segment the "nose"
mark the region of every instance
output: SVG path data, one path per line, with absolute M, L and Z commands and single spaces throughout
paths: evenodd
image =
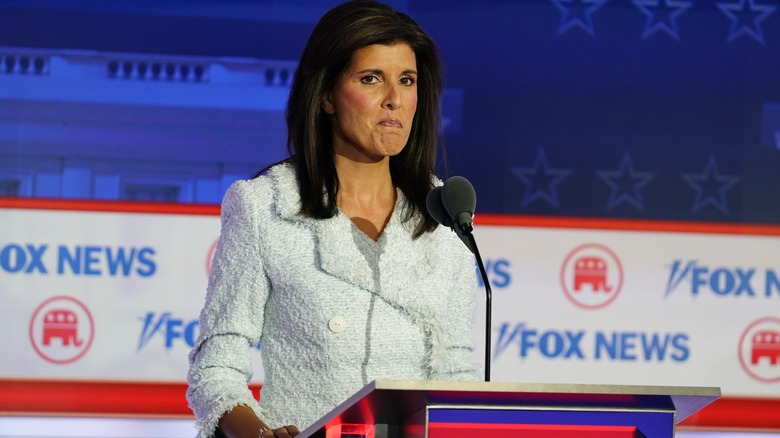
M 389 110 L 396 110 L 401 107 L 401 102 L 400 95 L 397 84 L 390 84 L 387 86 L 387 90 L 382 106 Z

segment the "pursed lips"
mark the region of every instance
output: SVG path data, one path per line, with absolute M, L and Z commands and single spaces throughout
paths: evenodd
M 390 118 L 392 119 L 384 119 L 378 124 L 385 127 L 396 128 L 402 128 L 403 126 L 399 119 Z

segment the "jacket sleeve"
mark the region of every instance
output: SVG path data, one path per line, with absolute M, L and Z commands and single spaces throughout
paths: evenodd
M 476 307 L 476 264 L 472 253 L 457 239 L 451 246 L 449 254 L 458 255 L 452 258 L 452 267 L 450 289 L 443 303 L 443 317 L 441 323 L 446 356 L 438 368 L 438 374 L 433 378 L 439 380 L 478 381 L 484 378 L 481 366 L 474 361 L 474 327 Z
M 270 287 L 270 283 L 263 270 L 258 237 L 258 208 L 262 208 L 257 199 L 250 197 L 249 182 L 238 181 L 229 188 L 223 200 L 221 216 L 221 231 L 214 257 L 204 306 L 199 317 L 200 334 L 189 356 L 190 367 L 188 375 L 187 400 L 196 417 L 196 427 L 200 438 L 212 437 L 220 417 L 238 405 L 245 405 L 252 408 L 259 417 L 259 405 L 247 386 L 252 374 L 250 351 L 259 341 L 263 324 L 263 311 Z

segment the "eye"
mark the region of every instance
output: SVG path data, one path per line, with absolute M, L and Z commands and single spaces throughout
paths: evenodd
M 402 77 L 399 81 L 400 84 L 406 86 L 411 86 L 415 84 L 417 80 L 413 77 L 407 76 L 406 77 Z
M 375 75 L 366 75 L 360 79 L 361 83 L 368 84 L 374 84 L 379 82 L 379 78 Z

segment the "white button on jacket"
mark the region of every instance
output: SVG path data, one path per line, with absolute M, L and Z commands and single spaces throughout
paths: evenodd
M 345 327 L 345 321 L 344 317 L 340 316 L 335 316 L 331 318 L 328 324 L 330 330 L 335 333 L 339 333 L 343 331 Z

